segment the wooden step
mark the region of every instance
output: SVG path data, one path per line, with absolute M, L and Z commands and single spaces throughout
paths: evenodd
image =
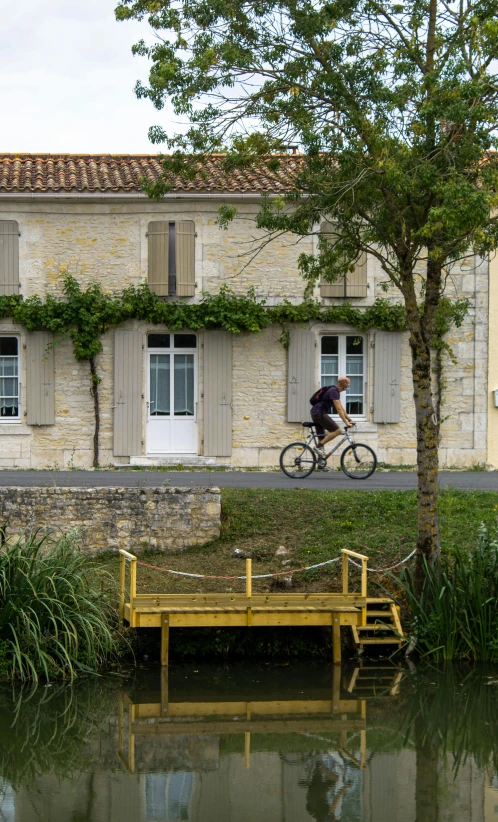
M 383 630 L 396 632 L 396 627 L 392 624 L 383 624 L 377 623 L 379 624 L 373 624 L 362 626 L 357 626 L 357 630 L 362 632 L 367 631 L 372 631 Z
M 362 637 L 359 643 L 360 647 L 366 644 L 396 644 L 401 645 L 403 642 L 403 640 L 395 637 L 389 638 L 374 638 Z
M 380 616 L 386 616 L 390 618 L 391 618 L 391 612 L 389 609 L 383 610 L 371 610 L 367 608 L 367 612 L 366 613 L 367 617 Z

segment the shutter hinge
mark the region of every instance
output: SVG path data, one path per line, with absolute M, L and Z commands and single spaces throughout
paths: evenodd
M 145 398 L 145 396 L 142 392 L 141 398 L 142 397 L 143 400 Z
M 194 236 L 197 237 L 198 236 L 197 232 L 194 232 Z
M 145 234 L 146 238 L 147 236 L 148 238 L 149 234 L 148 230 Z
M 375 346 L 375 341 L 373 338 L 370 344 L 370 345 L 373 349 Z
M 373 404 L 370 408 L 370 412 L 372 413 L 374 412 L 374 408 Z

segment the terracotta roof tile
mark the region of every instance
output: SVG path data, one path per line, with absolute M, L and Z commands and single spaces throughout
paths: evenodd
M 5 192 L 26 193 L 34 192 L 47 193 L 83 192 L 87 193 L 140 192 L 140 178 L 156 181 L 163 171 L 157 155 L 58 155 L 0 154 L 0 194 Z M 204 173 L 200 174 L 192 181 L 175 175 L 171 180 L 175 192 L 277 193 L 290 190 L 302 160 L 301 155 L 282 155 L 279 171 L 270 171 L 264 161 L 249 169 L 237 169 L 228 173 L 222 168 L 223 156 L 213 155 L 209 160 Z

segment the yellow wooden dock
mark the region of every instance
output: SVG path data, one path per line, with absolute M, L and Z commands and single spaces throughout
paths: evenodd
M 161 627 L 161 664 L 167 667 L 169 658 L 170 628 L 187 627 L 326 626 L 331 627 L 333 650 L 333 663 L 341 663 L 341 627 L 350 626 L 357 647 L 363 649 L 363 645 L 380 643 L 400 645 L 404 640 L 397 607 L 390 597 L 367 597 L 368 556 L 342 548 L 342 593 L 253 593 L 252 560 L 246 559 L 245 593 L 171 594 L 166 593 L 148 594 L 137 593 L 137 557 L 120 548 L 120 618 L 134 628 Z M 361 561 L 361 583 L 359 592 L 350 591 L 349 578 L 349 558 Z M 126 602 L 126 567 L 129 566 L 129 594 Z

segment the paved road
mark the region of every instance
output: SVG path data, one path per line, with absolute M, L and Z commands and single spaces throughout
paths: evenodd
M 363 490 L 405 490 L 416 488 L 417 477 L 415 472 L 377 472 L 367 480 L 350 480 L 341 472 L 322 473 L 316 472 L 305 480 L 291 480 L 279 472 L 243 472 L 195 471 L 191 472 L 167 471 L 139 471 L 131 470 L 119 471 L 20 471 L 2 470 L 0 474 L 0 486 L 117 487 L 155 487 L 165 485 L 172 486 L 213 486 L 237 488 L 259 488 L 286 489 L 296 487 L 324 490 L 344 489 Z M 498 472 L 443 472 L 439 474 L 440 487 L 451 487 L 468 490 L 498 490 Z

